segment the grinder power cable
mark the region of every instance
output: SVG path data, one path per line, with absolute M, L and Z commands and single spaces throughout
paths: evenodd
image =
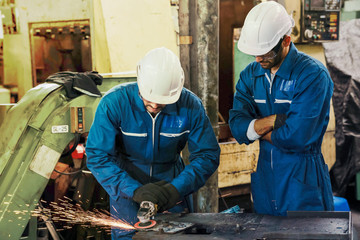
M 134 227 L 138 229 L 146 229 L 155 226 L 156 222 L 156 221 L 149 218 L 153 217 L 157 212 L 157 204 L 155 204 L 149 201 L 142 201 L 140 205 L 140 207 L 137 214 L 137 218 L 139 219 L 139 222 L 135 223 Z

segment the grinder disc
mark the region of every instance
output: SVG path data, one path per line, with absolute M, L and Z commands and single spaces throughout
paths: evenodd
M 149 220 L 148 222 L 144 223 L 139 222 L 135 223 L 134 227 L 138 229 L 145 229 L 150 228 L 154 226 L 155 226 L 156 222 L 155 220 Z

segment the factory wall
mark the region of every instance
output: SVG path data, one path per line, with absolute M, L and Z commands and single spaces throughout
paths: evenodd
M 30 34 L 30 26 L 34 23 L 59 22 L 66 21 L 89 20 L 90 24 L 91 38 L 92 68 L 102 73 L 114 72 L 135 71 L 137 61 L 149 50 L 156 47 L 164 46 L 172 50 L 177 54 L 179 53 L 177 41 L 178 24 L 177 19 L 177 5 L 171 6 L 170 1 L 156 0 L 123 0 L 119 1 L 103 0 L 65 0 L 61 1 L 51 0 L 46 1 L 38 0 L 15 0 L 15 6 L 18 12 L 18 33 L 12 34 L 5 34 L 3 39 L 4 51 L 3 55 L 4 63 L 4 76 L 3 85 L 17 87 L 19 100 L 33 85 L 33 77 Z
M 4 51 L 3 55 L 4 61 L 4 85 L 14 85 L 18 87 L 18 94 L 19 98 L 24 95 L 26 91 L 33 87 L 32 80 L 32 72 L 30 46 L 29 29 L 29 23 L 36 22 L 42 22 L 59 21 L 81 19 L 88 19 L 90 16 L 89 1 L 85 0 L 65 0 L 59 1 L 49 0 L 51 1 L 33 0 L 29 1 L 25 0 L 16 0 L 16 6 L 18 13 L 18 33 L 14 34 L 4 34 Z
M 154 48 L 164 46 L 179 54 L 177 43 L 177 37 L 178 27 L 176 10 L 177 6 L 171 7 L 170 1 L 156 0 L 124 0 L 120 1 L 104 0 L 94 0 L 94 14 L 95 38 L 93 38 L 94 53 L 93 58 L 95 65 L 94 69 L 100 72 L 114 72 L 135 71 L 138 60 L 148 51 Z M 108 56 L 109 67 L 101 59 L 104 54 Z

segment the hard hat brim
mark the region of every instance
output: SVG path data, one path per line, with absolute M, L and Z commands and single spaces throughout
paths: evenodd
M 176 102 L 177 102 L 180 97 L 181 93 L 181 91 L 177 92 L 175 95 L 171 96 L 162 96 L 151 94 L 145 91 L 141 91 L 139 88 L 141 96 L 146 100 L 150 102 L 156 103 L 159 104 L 166 104 L 164 105 L 172 104 Z
M 248 55 L 256 56 L 260 56 L 265 54 L 272 50 L 273 46 L 267 47 L 269 48 L 252 48 L 247 45 L 242 43 L 239 41 L 237 45 L 237 46 L 239 50 L 240 51 Z

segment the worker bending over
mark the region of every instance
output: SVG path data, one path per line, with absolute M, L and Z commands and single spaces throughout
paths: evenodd
M 142 201 L 150 201 L 158 205 L 159 212 L 166 210 L 173 212 L 182 212 L 186 207 L 192 212 L 192 202 L 189 195 L 200 188 L 218 167 L 220 150 L 210 122 L 200 99 L 193 93 L 183 87 L 184 81 L 184 74 L 177 56 L 167 48 L 157 48 L 147 53 L 137 66 L 137 83 L 130 83 L 118 85 L 107 92 L 100 102 L 88 137 L 86 149 L 87 157 L 87 165 L 98 181 L 109 194 L 111 203 L 110 209 L 113 216 L 133 224 L 138 221 L 136 215 Z M 133 232 L 116 229 L 112 229 L 112 239 L 132 238 Z M 180 153 L 188 142 L 190 164 L 185 166 Z
M 327 166 L 324 161 L 321 151 L 322 140 L 328 124 L 329 118 L 330 101 L 333 91 L 333 83 L 327 70 L 320 62 L 297 50 L 290 36 L 295 21 L 287 13 L 284 7 L 276 2 L 271 1 L 258 4 L 248 13 L 243 26 L 238 44 L 238 49 L 246 54 L 255 56 L 256 61 L 251 63 L 241 72 L 236 88 L 233 107 L 230 111 L 230 126 L 233 135 L 239 143 L 251 144 L 259 138 L 260 150 L 256 173 L 252 173 L 251 180 L 251 186 L 255 212 L 260 214 L 281 215 L 286 215 L 288 211 L 332 211 L 334 207 L 331 186 Z

